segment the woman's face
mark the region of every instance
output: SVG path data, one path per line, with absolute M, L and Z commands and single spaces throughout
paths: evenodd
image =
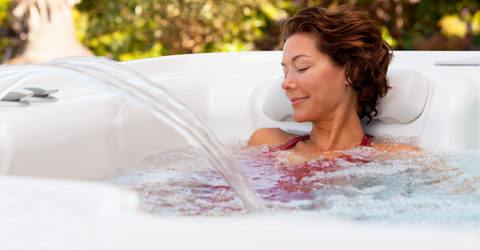
M 344 66 L 338 66 L 331 61 L 329 56 L 319 51 L 316 47 L 317 39 L 314 35 L 307 33 L 296 33 L 288 38 L 284 44 L 283 51 L 282 65 L 285 76 L 282 86 L 291 102 L 294 112 L 294 120 L 298 122 L 310 121 L 314 121 L 333 119 L 336 109 L 351 97 L 351 91 L 347 91 L 348 87 L 346 82 Z

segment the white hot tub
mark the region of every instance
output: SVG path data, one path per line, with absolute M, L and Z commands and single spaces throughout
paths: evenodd
M 161 217 L 141 213 L 136 194 L 111 185 L 94 182 L 124 167 L 129 166 L 149 155 L 189 145 L 182 136 L 164 123 L 154 119 L 145 111 L 130 102 L 120 93 L 95 83 L 71 78 L 66 75 L 45 72 L 31 77 L 23 82 L 14 91 L 29 87 L 59 90 L 53 95 L 55 100 L 31 99 L 29 105 L 19 102 L 0 102 L 0 171 L 3 175 L 0 179 L 0 249 L 7 249 L 234 249 L 289 249 L 293 248 L 366 249 L 480 249 L 480 236 L 478 232 L 437 229 L 425 227 L 394 227 L 360 224 L 323 217 L 311 212 L 221 217 Z M 232 137 L 247 139 L 257 127 L 280 127 L 286 130 L 306 132 L 310 124 L 298 124 L 291 121 L 291 107 L 280 89 L 282 73 L 280 65 L 281 52 L 246 52 L 242 53 L 222 53 L 170 56 L 127 62 L 125 65 L 139 72 L 166 89 L 188 107 L 221 139 Z M 366 127 L 368 133 L 377 136 L 387 135 L 416 137 L 423 148 L 468 150 L 480 148 L 480 52 L 396 52 L 388 75 L 393 89 L 379 105 L 380 116 Z

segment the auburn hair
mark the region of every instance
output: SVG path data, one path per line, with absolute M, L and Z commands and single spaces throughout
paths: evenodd
M 358 95 L 358 114 L 360 119 L 367 118 L 369 123 L 378 112 L 376 108 L 377 102 L 379 98 L 385 96 L 389 88 L 386 74 L 392 57 L 391 48 L 382 38 L 381 30 L 372 20 L 368 18 L 365 12 L 352 6 L 346 5 L 343 5 L 331 10 L 321 7 L 308 7 L 301 10 L 284 23 L 282 29 L 282 41 L 283 43 L 291 36 L 296 33 L 312 33 L 317 39 L 317 47 L 319 51 L 328 55 L 334 64 L 345 66 L 346 79 Z

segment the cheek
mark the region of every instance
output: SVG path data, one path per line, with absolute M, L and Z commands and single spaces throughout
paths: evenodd
M 322 116 L 329 113 L 334 111 L 336 107 L 340 104 L 345 97 L 345 86 L 340 83 L 339 78 L 334 78 L 334 79 L 327 77 L 324 75 L 317 74 L 315 77 L 311 76 L 311 81 L 305 83 L 305 88 L 306 92 L 310 95 L 311 100 L 306 111 L 314 115 L 318 115 Z
M 317 102 L 326 103 L 341 99 L 344 94 L 345 90 L 345 86 L 341 84 L 337 75 L 331 76 L 327 74 L 322 74 L 318 73 L 309 77 L 308 81 L 305 82 L 305 90 L 308 91 L 311 96 Z

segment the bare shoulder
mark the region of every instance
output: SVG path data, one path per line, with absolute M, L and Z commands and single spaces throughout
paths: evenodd
M 258 129 L 251 135 L 247 145 L 249 146 L 268 145 L 276 145 L 281 144 L 287 141 L 293 137 L 295 136 L 284 131 L 279 128 L 261 128 L 259 129 Z
M 405 144 L 390 144 L 376 143 L 372 143 L 372 147 L 380 151 L 388 152 L 393 153 L 405 151 L 418 152 L 422 151 L 421 150 L 419 147 L 411 145 Z

